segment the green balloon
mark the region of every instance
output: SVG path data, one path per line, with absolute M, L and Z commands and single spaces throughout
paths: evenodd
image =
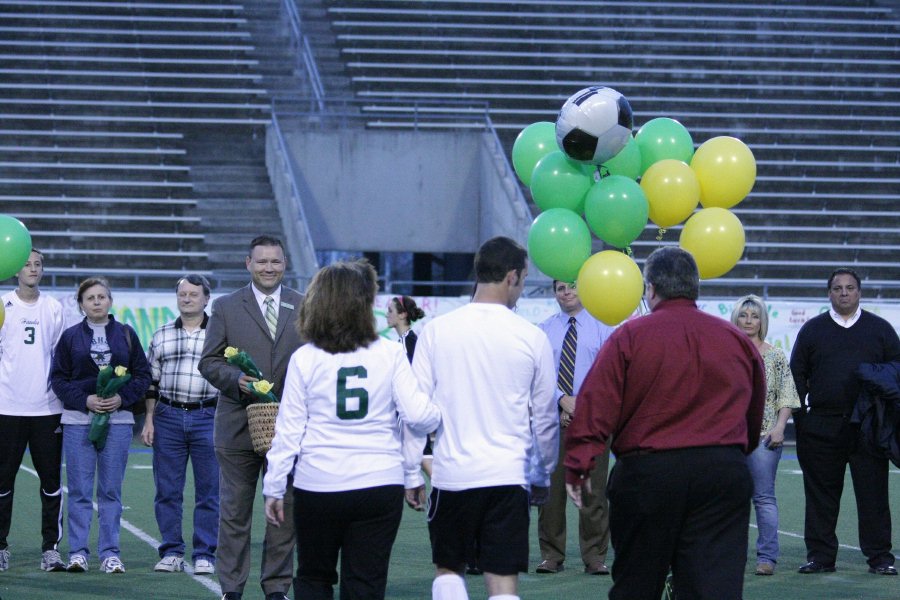
M 534 221 L 529 232 L 527 243 L 530 258 L 541 272 L 554 279 L 569 282 L 574 282 L 582 265 L 591 255 L 591 234 L 583 219 L 577 214 L 567 209 L 553 208 L 539 215 Z
M 662 117 L 653 119 L 640 128 L 634 136 L 641 153 L 641 175 L 653 164 L 664 159 L 675 159 L 689 164 L 694 151 L 693 141 L 691 135 L 683 125 L 674 119 Z
M 587 194 L 585 204 L 585 217 L 590 228 L 601 240 L 617 248 L 625 248 L 638 237 L 647 224 L 649 213 L 649 203 L 641 187 L 633 180 L 624 176 L 616 175 L 601 179 Z
M 32 247 L 32 241 L 29 231 L 22 222 L 15 218 L 7 215 L 0 215 L 0 280 L 8 279 L 20 271 L 27 261 L 30 255 Z
M 635 180 L 642 175 L 641 164 L 642 162 L 640 149 L 636 141 L 633 137 L 629 137 L 626 145 L 618 154 L 601 165 L 608 171 L 609 175 L 620 175 Z
M 531 184 L 532 172 L 539 160 L 551 152 L 559 150 L 556 140 L 555 124 L 551 122 L 537 122 L 528 126 L 519 133 L 513 145 L 512 154 L 513 167 L 520 180 L 527 186 Z
M 544 211 L 554 208 L 566 208 L 580 215 L 584 212 L 584 196 L 593 184 L 593 178 L 585 173 L 581 164 L 571 160 L 561 151 L 554 151 L 541 158 L 533 170 L 530 188 L 535 204 Z

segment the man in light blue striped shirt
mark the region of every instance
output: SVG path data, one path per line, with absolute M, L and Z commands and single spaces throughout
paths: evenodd
M 552 476 L 548 502 L 539 507 L 538 531 L 542 562 L 536 568 L 536 573 L 556 573 L 563 570 L 566 556 L 566 511 L 567 503 L 563 465 L 565 431 L 575 410 L 577 393 L 603 343 L 611 334 L 614 329 L 597 320 L 584 309 L 574 285 L 559 281 L 553 281 L 554 294 L 561 311 L 539 324 L 550 340 L 555 360 L 560 372 L 556 394 L 561 426 L 559 462 Z M 586 496 L 579 517 L 579 542 L 585 573 L 596 575 L 608 575 L 609 570 L 605 563 L 609 540 L 606 489 L 609 453 L 608 447 L 603 456 L 597 458 L 591 477 L 592 493 Z M 565 350 L 567 335 L 571 336 L 569 344 L 570 352 Z M 568 332 L 573 325 L 574 332 Z

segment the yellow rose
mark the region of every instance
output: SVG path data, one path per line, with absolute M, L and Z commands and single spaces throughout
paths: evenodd
M 238 354 L 238 349 L 230 346 L 225 349 L 224 354 L 225 358 L 230 358 Z
M 260 380 L 262 381 L 253 382 L 254 389 L 263 394 L 270 392 L 274 385 L 266 380 Z
M 121 366 L 117 366 L 114 370 L 114 374 L 118 377 L 121 377 L 127 373 L 127 368 L 123 366 L 119 365 Z

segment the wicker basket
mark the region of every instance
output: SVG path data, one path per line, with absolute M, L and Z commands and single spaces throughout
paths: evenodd
M 246 407 L 248 422 L 251 438 L 255 452 L 264 457 L 270 448 L 274 436 L 275 424 L 279 407 L 278 403 L 267 402 L 250 404 Z

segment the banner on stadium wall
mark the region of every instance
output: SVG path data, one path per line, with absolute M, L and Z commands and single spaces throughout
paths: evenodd
M 152 293 L 115 291 L 113 295 L 114 303 L 111 310 L 116 319 L 133 327 L 138 334 L 144 347 L 148 346 L 153 333 L 161 326 L 178 318 L 177 302 L 174 293 Z M 824 298 L 822 302 L 787 302 L 774 300 L 767 303 L 769 314 L 768 342 L 783 349 L 789 355 L 798 331 L 807 320 L 829 309 L 830 305 Z M 426 317 L 412 326 L 418 332 L 428 320 L 469 303 L 469 297 L 426 297 L 414 296 L 415 301 L 425 312 Z M 536 325 L 559 310 L 554 298 L 521 298 L 515 312 Z M 887 303 L 867 303 L 863 298 L 862 307 L 884 318 L 900 333 L 900 305 Z M 378 333 L 390 339 L 397 339 L 395 332 L 386 323 L 386 309 L 393 295 L 378 295 L 374 309 Z M 699 309 L 725 319 L 730 319 L 733 302 L 728 300 L 702 300 L 698 302 Z M 67 328 L 83 319 L 72 294 L 54 294 L 63 304 Z

